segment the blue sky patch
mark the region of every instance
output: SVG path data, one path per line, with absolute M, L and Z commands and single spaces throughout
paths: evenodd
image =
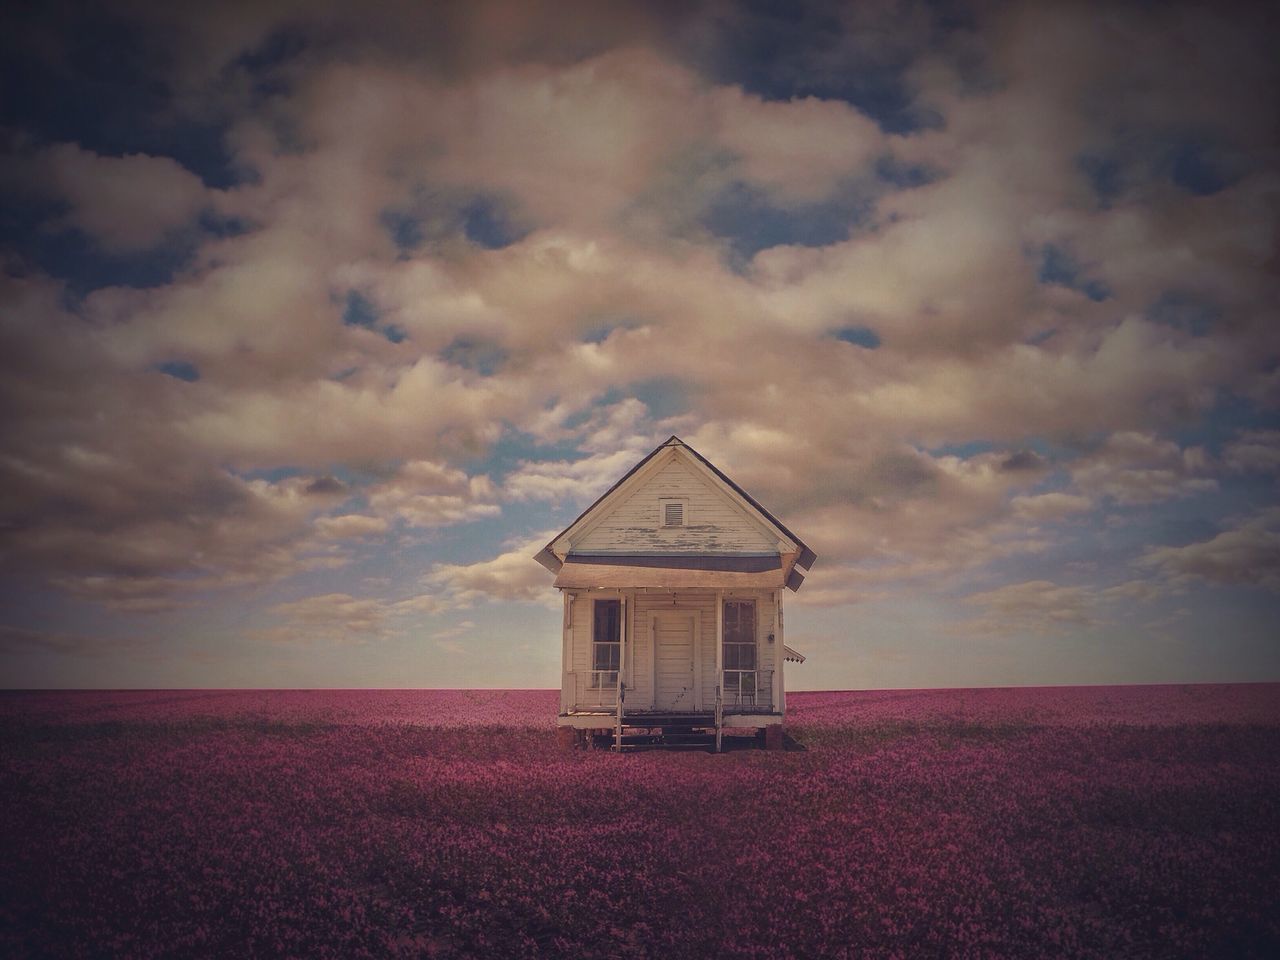
M 176 230 L 164 241 L 147 251 L 127 254 L 109 254 L 77 229 L 54 231 L 33 231 L 23 244 L 24 252 L 40 269 L 52 276 L 65 281 L 72 296 L 82 296 L 96 289 L 112 286 L 151 288 L 169 284 L 192 259 L 197 247 L 197 232 L 193 230 Z
M 1202 337 L 1209 334 L 1220 315 L 1220 310 L 1214 303 L 1190 293 L 1175 291 L 1166 291 L 1161 297 L 1148 307 L 1145 313 L 1147 319 L 1182 331 L 1196 337 Z
M 1110 148 L 1083 153 L 1076 158 L 1076 164 L 1093 189 L 1100 207 L 1107 208 L 1133 184 L 1140 182 L 1169 182 L 1195 196 L 1212 195 L 1232 185 L 1238 176 L 1229 165 L 1219 144 L 1203 138 L 1172 138 L 1166 135 L 1135 136 Z
M 464 465 L 469 473 L 485 473 L 497 477 L 504 477 L 525 462 L 542 462 L 571 461 L 581 457 L 581 451 L 574 440 L 563 440 L 556 442 L 546 442 L 515 429 L 509 429 L 481 456 L 465 461 Z M 577 418 L 578 426 L 589 417 Z
M 380 333 L 390 342 L 398 344 L 405 340 L 407 335 L 403 329 L 393 324 L 380 324 L 381 314 L 373 302 L 359 291 L 351 290 L 347 295 L 341 319 L 345 326 L 359 327 Z
M 200 229 L 210 236 L 220 239 L 230 238 L 240 236 L 251 232 L 257 228 L 256 224 L 244 218 L 231 216 L 222 216 L 211 210 L 204 210 L 199 214 L 198 221 Z
M 1056 284 L 1084 293 L 1089 299 L 1098 302 L 1105 300 L 1111 295 L 1108 287 L 1100 281 L 1088 279 L 1082 276 L 1082 269 L 1072 256 L 1062 248 L 1052 244 L 1048 244 L 1042 247 L 1038 281 L 1043 284 Z
M 215 119 L 196 119 L 172 108 L 173 91 L 168 78 L 175 53 L 159 25 L 109 12 L 104 6 L 76 5 L 74 17 L 61 8 L 29 6 L 8 18 L 6 31 L 0 32 L 0 86 L 7 94 L 0 102 L 0 127 L 28 130 L 47 142 L 67 141 L 104 155 L 139 153 L 171 157 L 199 176 L 208 187 L 225 188 L 242 181 L 225 143 L 226 124 Z M 22 40 L 32 32 L 58 39 L 58 46 L 33 45 Z
M 1213 406 L 1193 422 L 1179 425 L 1171 431 L 1170 437 L 1181 446 L 1203 446 L 1213 455 L 1218 455 L 1225 444 L 1235 439 L 1241 431 L 1260 430 L 1280 430 L 1280 411 L 1259 406 L 1250 398 L 1229 390 L 1219 389 L 1215 396 Z
M 467 369 L 485 376 L 490 376 L 498 372 L 504 364 L 508 356 L 506 351 L 496 344 L 476 338 L 463 336 L 457 338 L 441 351 L 440 356 L 447 363 Z
M 825 246 L 846 240 L 854 228 L 866 221 L 874 207 L 871 198 L 851 192 L 823 202 L 790 207 L 777 206 L 760 190 L 742 182 L 734 182 L 716 198 L 702 219 L 702 223 L 713 235 L 728 241 L 734 266 L 740 268 L 759 251 L 780 245 Z
M 1091 186 L 1096 196 L 1100 206 L 1106 207 L 1121 195 L 1125 184 L 1123 167 L 1117 159 L 1107 154 L 1081 154 L 1076 159 L 1076 164 Z
M 426 235 L 420 220 L 409 213 L 396 209 L 383 210 L 380 216 L 380 222 L 399 251 L 404 254 L 414 251 L 424 243 Z
M 825 3 L 755 1 L 741 4 L 732 16 L 715 17 L 696 37 L 687 38 L 687 54 L 693 65 L 720 83 L 741 85 L 745 90 L 768 100 L 784 101 L 811 96 L 846 101 L 877 122 L 885 132 L 903 134 L 936 125 L 937 117 L 918 108 L 907 78 L 913 52 L 903 46 L 842 44 L 845 28 L 836 5 Z
M 633 329 L 642 324 L 637 318 L 629 316 L 615 316 L 611 317 L 602 317 L 581 336 L 581 341 L 585 343 L 598 344 L 605 342 L 615 331 Z
M 864 326 L 848 326 L 832 331 L 832 336 L 837 340 L 870 350 L 878 349 L 881 345 L 881 340 L 874 330 Z
M 414 190 L 407 202 L 385 209 L 380 215 L 380 222 L 403 257 L 420 249 L 461 237 L 476 246 L 486 249 L 499 249 L 512 245 L 527 236 L 530 231 L 528 226 L 518 222 L 509 203 L 497 195 L 485 194 L 467 194 L 446 190 L 434 190 L 421 187 Z
M 348 326 L 355 326 L 370 329 L 376 329 L 379 314 L 371 301 L 358 291 L 353 290 L 348 292 L 342 318 L 343 323 Z
M 1207 196 L 1221 191 L 1231 184 L 1232 180 L 1221 164 L 1215 159 L 1208 144 L 1195 140 L 1184 140 L 1175 147 L 1170 162 L 1170 177 L 1176 186 L 1197 196 Z
M 290 91 L 290 85 L 284 78 L 279 68 L 298 58 L 307 48 L 307 40 L 300 29 L 281 28 L 274 31 L 256 47 L 240 55 L 235 61 L 235 66 L 241 68 L 250 76 L 253 94 L 259 99 L 282 95 Z
M 686 381 L 671 377 L 658 377 L 635 382 L 628 387 L 617 391 L 612 391 L 601 401 L 601 405 L 607 405 L 618 402 L 628 396 L 638 399 L 646 405 L 652 418 L 656 420 L 684 413 L 690 409 L 692 385 Z
M 898 189 L 913 189 L 936 181 L 940 176 L 939 172 L 923 164 L 909 164 L 888 153 L 876 160 L 875 169 L 877 178 Z
M 528 234 L 528 230 L 515 224 L 506 205 L 491 196 L 477 195 L 461 210 L 463 231 L 470 242 L 486 249 L 500 249 L 514 244 Z
M 196 365 L 187 361 L 172 360 L 159 363 L 154 367 L 157 371 L 173 378 L 187 382 L 194 382 L 200 380 L 200 374 Z
M 976 440 L 962 443 L 945 444 L 929 449 L 925 452 L 934 457 L 953 456 L 963 459 L 968 459 L 974 456 L 995 451 L 1002 448 L 991 442 L 983 440 Z

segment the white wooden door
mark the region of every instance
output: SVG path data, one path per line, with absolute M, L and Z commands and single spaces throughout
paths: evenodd
M 655 708 L 661 710 L 695 710 L 700 708 L 700 697 L 696 688 L 695 658 L 697 651 L 696 632 L 697 614 L 689 611 L 672 610 L 654 612 L 655 672 Z

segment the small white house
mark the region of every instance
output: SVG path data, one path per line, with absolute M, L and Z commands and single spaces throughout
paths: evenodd
M 783 590 L 797 590 L 817 556 L 789 529 L 693 448 L 674 436 L 648 454 L 534 558 L 557 576 L 553 585 L 563 593 L 562 683 L 558 723 L 566 745 L 585 738 L 583 731 L 611 732 L 618 750 L 629 742 L 662 743 L 664 730 L 669 743 L 700 730 L 720 748 L 723 728 L 758 728 L 771 748 L 781 746 L 785 704 L 784 663 L 805 658 L 784 644 Z

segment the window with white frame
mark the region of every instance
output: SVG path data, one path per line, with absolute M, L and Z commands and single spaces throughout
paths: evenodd
M 727 600 L 724 604 L 723 618 L 724 634 L 723 643 L 724 695 L 730 703 L 755 703 L 757 680 L 756 606 L 754 600 Z
M 687 525 L 688 503 L 687 499 L 664 498 L 659 501 L 659 525 L 663 528 L 679 528 Z
M 593 604 L 592 683 L 592 687 L 605 687 L 616 685 L 620 666 L 621 638 L 621 601 L 617 599 L 596 599 Z

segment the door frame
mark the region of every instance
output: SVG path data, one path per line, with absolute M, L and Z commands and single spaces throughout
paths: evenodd
M 652 685 L 651 709 L 657 710 L 659 649 L 656 629 L 658 618 L 665 614 L 675 613 L 692 618 L 692 641 L 691 645 L 693 689 L 693 711 L 702 711 L 702 667 L 701 610 L 695 607 L 678 605 L 649 611 L 649 634 L 651 655 Z

